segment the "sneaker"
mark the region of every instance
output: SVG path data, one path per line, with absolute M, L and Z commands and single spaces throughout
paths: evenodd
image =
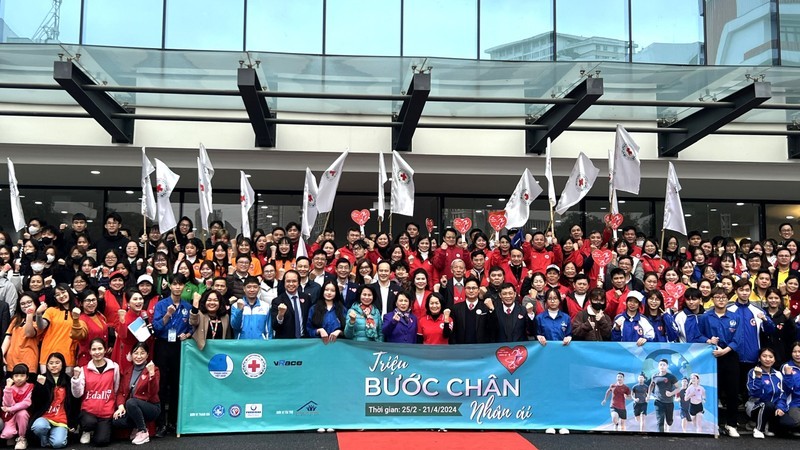
M 80 443 L 83 444 L 87 444 L 91 441 L 92 433 L 90 432 L 83 432 L 81 435 L 80 439 Z
M 764 433 L 761 431 L 757 429 L 754 429 L 753 432 L 753 437 L 757 439 L 764 439 L 765 437 Z
M 547 428 L 545 431 L 546 434 L 556 434 L 556 430 L 553 428 Z
M 148 431 L 144 430 L 146 431 L 138 431 L 135 437 L 132 441 L 132 444 L 136 445 L 140 445 L 149 442 L 149 435 Z
M 18 437 L 16 441 L 15 450 L 26 450 L 27 448 L 27 441 L 25 437 Z
M 324 428 L 318 428 L 317 431 L 319 433 L 325 433 L 326 431 L 326 429 Z
M 736 438 L 740 437 L 740 436 L 736 428 L 737 427 L 734 427 L 729 425 L 725 425 L 724 430 L 727 434 L 729 437 Z
M 764 431 L 764 435 L 767 437 L 774 437 L 775 435 L 775 433 L 769 430 L 769 424 L 767 424 Z
M 327 427 L 326 432 L 331 433 L 333 433 L 335 430 L 332 428 L 328 428 Z
M 564 435 L 566 435 L 570 433 L 568 429 L 564 428 L 560 428 L 562 429 L 559 429 L 559 434 Z
M 158 428 L 154 436 L 154 437 L 159 438 L 163 438 L 168 435 L 169 431 L 167 425 L 163 425 L 159 427 Z

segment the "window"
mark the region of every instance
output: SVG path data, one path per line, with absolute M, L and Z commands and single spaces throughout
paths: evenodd
M 707 20 L 706 24 L 708 60 L 710 64 L 723 65 L 771 65 L 777 63 L 777 49 L 774 43 L 778 41 L 777 24 L 777 16 L 772 0 L 729 1 L 705 0 Z
M 323 0 L 295 0 L 291 1 L 275 0 L 247 0 L 247 18 L 246 51 L 257 51 L 322 54 L 322 48 Z
M 497 1 L 481 1 L 480 6 L 480 59 L 530 60 L 553 60 L 553 42 L 552 35 L 553 27 L 552 0 L 501 0 Z M 518 44 L 519 40 L 525 42 L 524 46 Z
M 165 47 L 173 49 L 232 50 L 243 51 L 244 0 L 230 0 L 223 2 L 212 0 L 167 0 L 166 10 Z
M 64 0 L 56 11 L 53 0 L 3 0 L 0 4 L 0 42 L 7 43 L 78 43 L 79 39 L 80 15 L 80 0 Z
M 557 61 L 584 61 L 604 59 L 610 59 L 620 61 L 629 61 L 627 49 L 629 38 L 627 0 L 607 0 L 600 6 L 595 0 L 557 0 L 556 7 L 557 51 Z M 623 51 L 619 53 L 615 52 L 613 58 L 603 54 L 596 48 L 600 43 L 617 47 L 622 47 Z
M 784 241 L 779 234 L 779 225 L 783 223 L 791 223 L 795 231 L 795 239 L 800 238 L 800 225 L 798 221 L 800 218 L 800 205 L 796 204 L 767 204 L 765 210 L 766 237 L 775 239 L 779 242 Z
M 447 57 L 477 59 L 477 0 L 405 0 L 403 14 L 403 56 L 432 57 Z
M 400 56 L 400 19 L 401 9 L 399 0 L 328 0 L 326 4 L 326 53 L 341 55 L 377 55 Z
M 621 227 L 632 225 L 639 231 L 648 236 L 657 236 L 657 231 L 660 236 L 660 224 L 657 228 L 651 208 L 651 202 L 647 201 L 635 200 L 619 199 L 619 211 L 624 216 L 624 221 Z M 609 207 L 609 202 L 600 200 L 586 200 L 586 228 L 583 233 L 588 236 L 588 233 L 595 230 L 600 231 L 604 230 L 604 216 L 610 212 Z M 618 237 L 621 237 L 621 233 L 618 233 Z
M 133 188 L 130 190 L 109 190 L 106 208 L 106 213 L 115 212 L 119 213 L 122 218 L 122 228 L 128 229 L 135 235 L 140 235 L 144 228 L 143 216 L 141 213 L 141 199 L 142 193 L 141 188 Z M 181 193 L 174 190 L 170 197 L 171 205 L 176 221 L 179 221 L 181 216 Z M 98 238 L 103 228 L 103 221 L 104 217 L 100 217 L 95 227 L 89 227 L 98 229 Z M 148 220 L 148 226 L 152 222 Z
M 140 0 L 136 3 L 136 7 L 130 7 L 132 2 L 125 0 L 84 0 L 83 44 L 94 44 L 114 46 L 141 47 L 151 47 L 160 48 L 162 44 L 163 4 L 164 0 Z
M 800 4 L 795 0 L 779 0 L 779 11 L 781 60 L 781 64 L 786 65 L 800 65 Z M 770 231 L 768 227 L 768 236 Z
M 21 204 L 26 222 L 35 217 L 43 220 L 49 224 L 57 227 L 62 223 L 71 224 L 72 214 L 83 213 L 87 217 L 93 240 L 100 236 L 99 231 L 95 234 L 94 230 L 102 230 L 103 198 L 103 190 L 98 190 L 69 188 L 59 189 L 27 188 L 20 185 Z M 15 235 L 9 199 L 9 191 L 4 187 L 0 193 L 5 200 L 0 202 L 0 226 L 11 235 Z M 18 180 L 26 176 L 24 166 L 16 166 Z M 21 230 L 18 237 L 25 231 Z
M 228 230 L 232 238 L 241 233 L 241 208 L 240 197 L 238 193 L 223 193 L 213 192 L 213 211 L 209 217 L 209 223 L 214 220 L 221 220 L 224 224 L 224 228 Z M 195 229 L 195 233 L 197 237 L 206 236 L 205 232 L 202 228 L 202 222 L 200 216 L 199 201 L 197 191 L 186 191 L 183 196 L 182 214 L 188 217 L 192 220 Z M 257 227 L 254 221 L 254 215 L 257 208 L 255 204 L 250 210 L 249 217 L 251 232 Z M 180 217 L 176 215 L 176 220 Z
M 682 201 L 687 231 L 699 231 L 704 239 L 711 240 L 714 236 L 732 237 L 738 240 L 742 238 L 760 239 L 759 223 L 760 207 L 755 203 L 698 202 L 688 201 Z M 663 223 L 664 201 L 659 201 L 655 203 L 656 213 L 656 223 L 659 233 Z M 679 236 L 679 240 L 683 243 L 687 242 L 685 237 Z
M 680 64 L 703 64 L 704 60 L 702 55 L 703 29 L 702 4 L 695 0 L 675 0 L 668 2 L 656 2 L 645 0 L 633 0 L 631 8 L 631 23 L 634 46 L 633 62 L 642 62 Z

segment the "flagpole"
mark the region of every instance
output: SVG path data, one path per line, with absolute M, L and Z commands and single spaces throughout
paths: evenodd
M 389 221 L 389 227 L 388 234 L 391 240 L 392 236 L 392 227 L 393 213 L 390 212 Z
M 550 224 L 551 232 L 553 237 L 555 237 L 554 224 L 554 210 L 552 205 L 550 205 L 550 220 L 551 218 Z
M 329 210 L 326 214 L 325 220 L 323 226 L 322 231 L 324 234 L 324 232 L 327 227 L 328 222 L 330 214 L 330 212 Z
M 665 230 L 666 229 L 662 228 L 661 238 L 659 250 L 660 255 L 662 258 L 662 260 L 664 256 L 663 252 L 665 235 Z
M 147 218 L 145 214 L 142 214 L 143 218 L 143 233 L 145 237 L 145 241 L 143 246 L 144 248 L 144 258 L 142 259 L 146 260 L 147 258 L 147 245 L 149 241 L 148 235 L 149 237 L 149 235 L 147 227 Z
M 379 235 L 381 233 L 382 223 L 383 219 L 379 217 L 378 218 L 378 231 Z

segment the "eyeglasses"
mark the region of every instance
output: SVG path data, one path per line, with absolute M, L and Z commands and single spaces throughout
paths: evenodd
M 465 288 L 465 289 L 470 290 L 476 290 L 480 288 L 476 286 L 468 286 L 466 287 Z

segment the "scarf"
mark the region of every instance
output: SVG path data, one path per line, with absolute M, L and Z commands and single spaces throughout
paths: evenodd
M 372 315 L 372 305 L 366 306 L 362 304 L 360 307 L 365 318 L 366 322 L 366 328 L 375 328 L 375 321 Z
M 396 308 L 395 307 L 394 313 L 400 314 L 401 316 L 401 321 L 402 321 L 407 324 L 411 322 L 410 315 L 410 311 L 403 312 Z

